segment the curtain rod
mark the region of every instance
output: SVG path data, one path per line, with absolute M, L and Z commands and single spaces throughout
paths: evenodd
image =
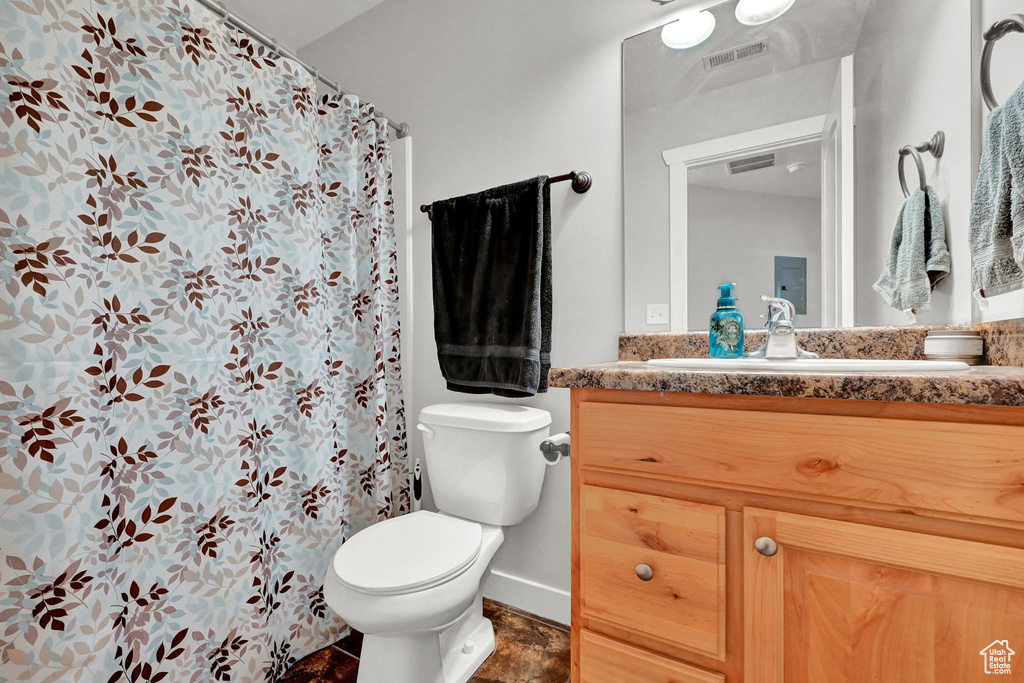
M 279 45 L 279 41 L 269 36 L 250 24 L 238 18 L 229 11 L 224 3 L 217 0 L 196 0 L 201 4 L 211 10 L 220 17 L 229 25 L 247 34 L 279 56 L 293 60 L 330 88 L 342 94 L 351 94 L 341 88 L 339 84 L 321 75 L 319 70 L 301 59 L 295 54 Z M 395 123 L 380 111 L 375 109 L 376 115 L 387 120 L 387 125 L 395 130 L 398 138 L 404 138 L 411 132 L 407 123 Z

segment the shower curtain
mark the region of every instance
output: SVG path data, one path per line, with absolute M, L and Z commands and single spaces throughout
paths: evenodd
M 387 126 L 350 97 L 317 100 L 314 78 L 297 65 L 260 50 L 251 40 L 190 0 L 5 0 L 0 3 L 0 670 L 0 680 L 68 683 L 260 681 L 277 679 L 296 658 L 339 637 L 345 628 L 323 601 L 323 578 L 332 554 L 351 532 L 409 509 L 405 429 L 400 386 L 396 264 Z

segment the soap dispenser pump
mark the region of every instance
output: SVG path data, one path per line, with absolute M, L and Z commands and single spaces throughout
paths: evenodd
M 732 295 L 736 283 L 719 284 L 720 296 L 717 303 L 717 309 L 711 317 L 709 333 L 710 354 L 714 358 L 739 358 L 743 356 L 744 348 L 744 337 L 743 316 L 736 306 L 736 298 Z

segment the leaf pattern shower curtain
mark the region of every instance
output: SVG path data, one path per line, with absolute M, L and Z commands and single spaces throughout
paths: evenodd
M 313 77 L 294 64 L 265 53 L 202 7 L 187 0 L 3 0 L 0 14 L 0 681 L 153 681 L 273 681 L 299 656 L 338 637 L 345 628 L 322 599 L 323 576 L 333 552 L 355 529 L 408 510 L 405 429 L 400 389 L 396 265 L 387 129 L 352 97 L 317 101 Z

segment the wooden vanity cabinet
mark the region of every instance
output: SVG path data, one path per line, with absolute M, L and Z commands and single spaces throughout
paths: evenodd
M 1010 657 L 1011 672 L 995 680 L 1024 680 L 1024 409 L 573 389 L 573 681 L 585 683 L 737 682 L 757 683 L 964 682 L 993 680 L 983 648 L 1003 640 L 1022 654 Z

